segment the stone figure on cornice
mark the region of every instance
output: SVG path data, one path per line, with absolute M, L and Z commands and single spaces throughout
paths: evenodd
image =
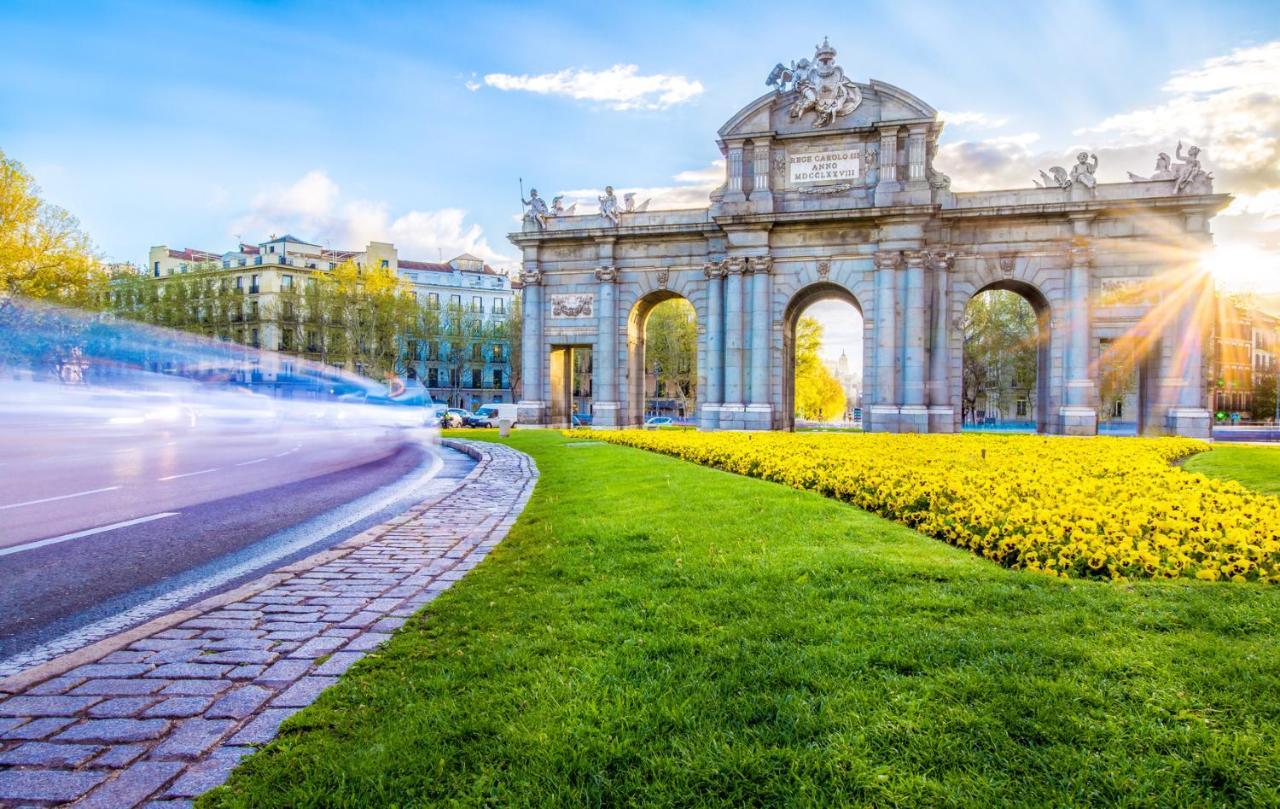
M 1207 184 L 1212 180 L 1212 175 L 1202 171 L 1199 159 L 1200 150 L 1198 146 L 1193 145 L 1189 147 L 1185 159 L 1182 152 L 1182 142 L 1178 141 L 1175 155 L 1180 162 L 1175 167 L 1175 181 L 1174 190 L 1175 194 L 1180 194 L 1189 189 L 1192 185 Z
M 522 203 L 528 208 L 524 215 L 524 221 L 534 224 L 540 231 L 546 227 L 546 220 L 551 216 L 545 201 L 539 195 L 536 189 L 530 189 L 530 199 L 526 200 L 522 199 Z
M 605 194 L 602 196 L 598 196 L 600 207 L 600 214 L 614 225 L 618 225 L 620 220 L 620 212 L 618 200 L 611 185 L 605 187 Z
M 1158 181 L 1171 180 L 1176 178 L 1175 172 L 1170 168 L 1171 162 L 1170 156 L 1164 152 L 1159 152 L 1155 166 L 1155 171 L 1150 177 L 1143 177 L 1132 172 L 1128 172 L 1129 179 L 1134 182 Z
M 1077 183 L 1088 189 L 1094 189 L 1097 183 L 1095 175 L 1098 164 L 1097 155 L 1082 151 L 1077 154 L 1077 162 L 1073 167 L 1070 173 L 1071 183 Z
M 577 203 L 575 203 L 566 209 L 563 204 L 564 194 L 553 196 L 551 207 L 551 217 L 573 216 L 575 212 Z
M 1044 170 L 1040 170 L 1041 181 L 1032 180 L 1036 187 L 1045 188 L 1069 188 L 1072 183 L 1067 171 L 1062 166 L 1052 166 L 1047 174 Z
M 790 118 L 799 119 L 810 111 L 816 115 L 812 128 L 823 128 L 830 125 L 836 118 L 852 113 L 862 102 L 861 91 L 854 82 L 846 77 L 842 68 L 835 63 L 836 50 L 825 37 L 823 43 L 815 48 L 815 60 L 802 59 L 788 68 L 779 62 L 766 80 L 766 84 L 773 86 L 781 93 L 786 91 L 793 81 L 798 97 L 789 110 Z

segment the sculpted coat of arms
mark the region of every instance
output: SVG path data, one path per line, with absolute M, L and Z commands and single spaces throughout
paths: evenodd
M 823 43 L 815 48 L 815 60 L 802 59 L 788 67 L 779 62 L 766 80 L 766 84 L 784 93 L 792 83 L 798 95 L 789 111 L 789 117 L 799 119 L 811 111 L 815 114 L 812 128 L 823 128 L 829 125 L 838 117 L 850 114 L 860 105 L 862 98 L 860 90 L 835 62 L 836 50 L 825 37 Z

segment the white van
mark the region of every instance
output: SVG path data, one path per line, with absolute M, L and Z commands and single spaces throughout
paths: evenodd
M 518 408 L 516 404 L 502 403 L 494 403 L 481 406 L 474 411 L 473 425 L 479 427 L 497 427 L 500 420 L 506 419 L 514 426 L 517 421 Z

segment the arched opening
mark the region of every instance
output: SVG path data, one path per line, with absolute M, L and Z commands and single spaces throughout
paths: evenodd
M 687 299 L 672 291 L 662 290 L 645 295 L 632 309 L 628 321 L 627 405 L 625 424 L 637 425 L 651 418 L 671 419 L 672 423 L 686 424 L 695 421 L 698 410 L 696 310 Z
M 860 304 L 848 290 L 834 283 L 823 282 L 805 288 L 795 295 L 787 307 L 784 320 L 783 393 L 781 423 L 782 429 L 793 430 L 798 426 L 820 426 L 849 429 L 861 427 L 864 356 L 864 320 Z
M 1001 281 L 983 288 L 972 296 L 964 311 L 962 386 L 961 408 L 963 429 L 1011 432 L 1048 432 L 1051 419 L 1049 397 L 1050 339 L 1050 307 L 1044 296 L 1032 285 L 1015 281 Z

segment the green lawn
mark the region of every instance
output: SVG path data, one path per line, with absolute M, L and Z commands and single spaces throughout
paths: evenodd
M 1189 458 L 1183 466 L 1188 470 L 1202 473 L 1208 476 L 1233 479 L 1248 487 L 1267 494 L 1280 495 L 1280 447 L 1262 446 L 1247 446 L 1216 444 L 1214 450 Z
M 287 722 L 279 738 L 237 770 L 228 785 L 203 798 L 200 806 L 832 806 L 1137 806 L 1280 805 L 1280 588 L 1183 582 L 1116 585 L 1018 573 L 821 496 L 608 444 L 569 445 L 554 431 L 518 431 L 509 443 L 535 456 L 543 477 L 513 533 L 479 566 L 312 706 Z

